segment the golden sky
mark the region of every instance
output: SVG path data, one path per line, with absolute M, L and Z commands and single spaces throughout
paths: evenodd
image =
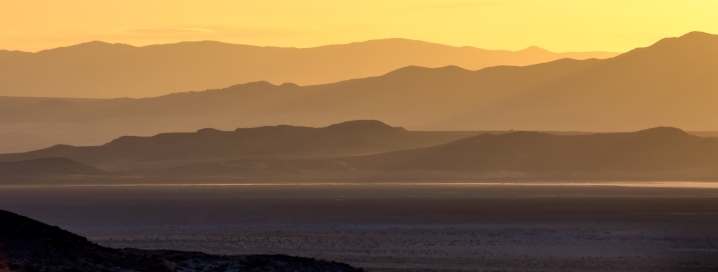
M 241 44 L 305 47 L 394 37 L 415 39 L 459 46 L 466 45 L 489 49 L 503 49 L 516 50 L 535 45 L 554 51 L 626 51 L 639 46 L 646 46 L 664 37 L 679 36 L 691 31 L 718 32 L 718 0 L 476 0 L 472 1 L 426 0 L 182 0 L 0 0 L 0 49 L 33 51 L 95 40 L 142 45 L 193 40 L 213 40 Z

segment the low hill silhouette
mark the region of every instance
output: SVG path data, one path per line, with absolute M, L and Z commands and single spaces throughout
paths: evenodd
M 471 135 L 473 133 L 447 133 L 411 132 L 373 120 L 360 120 L 340 123 L 321 128 L 290 126 L 269 126 L 253 128 L 239 128 L 233 131 L 222 131 L 214 129 L 203 129 L 193 133 L 165 133 L 150 137 L 124 136 L 100 146 L 77 147 L 64 145 L 57 145 L 50 148 L 24 153 L 0 155 L 0 161 L 12 161 L 51 157 L 65 157 L 95 166 L 112 167 L 134 165 L 142 167 L 156 163 L 188 162 L 208 160 L 212 161 L 238 159 L 291 158 L 323 158 L 359 155 L 430 146 L 448 142 Z
M 282 255 L 250 255 L 224 256 L 212 255 L 196 252 L 188 252 L 160 250 L 116 249 L 103 247 L 93 243 L 82 237 L 55 227 L 6 211 L 0 210 L 0 271 L 178 271 L 208 271 L 212 269 L 227 271 L 261 271 L 268 272 L 291 271 L 301 272 L 320 271 L 362 271 L 344 264 Z
M 177 167 L 159 167 L 142 172 L 156 176 L 201 178 L 221 176 L 228 177 L 251 177 L 254 182 L 259 178 L 271 180 L 355 180 L 376 182 L 389 181 L 420 181 L 424 180 L 441 181 L 462 179 L 473 180 L 572 180 L 712 180 L 718 177 L 718 139 L 694 136 L 676 128 L 659 127 L 635 132 L 563 135 L 524 131 L 496 134 L 487 133 L 436 146 L 390 152 L 372 155 L 337 158 L 287 158 L 283 157 L 263 158 L 258 157 L 214 162 L 190 163 Z
M 718 177 L 718 139 L 692 136 L 677 128 L 659 127 L 638 132 L 578 135 L 556 135 L 534 132 L 515 132 L 497 135 L 483 134 L 439 146 L 346 159 L 345 163 L 355 168 L 382 172 L 399 171 L 474 172 L 488 175 L 499 173 L 510 173 L 515 177 L 585 177 L 662 178 L 679 176 L 688 177 Z
M 146 97 L 162 95 L 174 92 L 218 88 L 234 84 L 265 80 L 277 84 L 288 82 L 304 85 L 321 84 L 357 78 L 381 75 L 395 69 L 411 65 L 434 67 L 456 65 L 469 69 L 478 69 L 499 65 L 529 65 L 564 58 L 608 58 L 617 54 L 602 52 L 572 53 L 555 53 L 543 50 L 525 50 L 516 52 L 501 50 L 487 50 L 470 47 L 455 47 L 419 41 L 402 39 L 388 39 L 309 48 L 289 48 L 253 46 L 206 41 L 136 47 L 124 44 L 113 44 L 97 41 L 32 53 L 0 50 L 0 95 L 29 96 L 113 98 L 118 97 Z
M 718 178 L 718 139 L 693 136 L 677 128 L 659 127 L 635 132 L 584 134 L 554 134 L 524 131 L 501 133 L 486 133 L 475 136 L 464 134 L 436 134 L 408 131 L 376 121 L 366 120 L 346 122 L 322 128 L 278 126 L 239 129 L 232 131 L 204 129 L 194 133 L 167 133 L 149 137 L 122 137 L 102 146 L 78 147 L 59 145 L 46 149 L 24 153 L 0 155 L 0 171 L 10 165 L 30 165 L 26 167 L 15 167 L 17 173 L 35 173 L 37 169 L 49 169 L 57 183 L 68 182 L 95 183 L 99 180 L 128 182 L 124 177 L 133 177 L 138 182 L 157 182 L 163 180 L 197 182 L 209 182 L 213 180 L 312 180 L 367 180 L 371 181 L 483 179 L 534 180 L 702 180 Z M 66 159 L 32 159 L 61 156 L 103 168 L 105 172 L 93 174 L 94 169 Z M 52 182 L 40 175 L 29 181 Z M 23 180 L 8 179 L 7 184 L 23 183 Z M 76 174 L 85 174 L 89 179 L 73 178 Z M 62 173 L 63 166 L 72 169 Z M 39 164 L 47 160 L 53 163 Z

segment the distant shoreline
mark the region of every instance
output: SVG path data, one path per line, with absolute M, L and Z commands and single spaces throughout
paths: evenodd
M 682 181 L 667 182 L 663 181 L 634 181 L 632 182 L 525 182 L 450 182 L 446 183 L 434 182 L 396 182 L 374 183 L 344 182 L 314 182 L 292 183 L 180 183 L 162 183 L 140 184 L 60 184 L 54 185 L 50 184 L 46 185 L 0 185 L 0 189 L 5 188 L 54 188 L 91 187 L 199 187 L 238 187 L 242 186 L 255 187 L 267 187 L 280 186 L 289 187 L 294 186 L 298 187 L 302 186 L 355 186 L 370 187 L 393 186 L 408 186 L 467 187 L 526 186 L 557 187 L 623 187 L 646 188 L 675 188 L 718 189 L 718 181 L 714 182 L 704 182 Z

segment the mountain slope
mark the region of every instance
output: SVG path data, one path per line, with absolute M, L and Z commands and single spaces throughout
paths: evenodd
M 106 248 L 90 242 L 85 238 L 52 226 L 6 211 L 0 210 L 0 271 L 177 271 L 209 271 L 213 269 L 227 271 L 263 271 L 267 272 L 292 271 L 302 272 L 317 271 L 362 271 L 343 264 L 312 259 L 277 255 L 258 255 L 220 256 L 194 252 L 157 250 L 117 249 Z
M 577 130 L 632 130 L 644 126 L 659 126 L 664 125 L 677 126 L 691 130 L 712 130 L 716 127 L 708 117 L 718 113 L 712 102 L 718 99 L 718 80 L 711 71 L 718 69 L 718 36 L 699 32 L 692 32 L 681 37 L 664 39 L 649 47 L 636 49 L 611 59 L 603 60 L 591 68 L 543 85 L 533 87 L 526 95 L 512 98 L 487 108 L 467 113 L 460 117 L 462 122 L 469 122 L 479 114 L 489 112 L 497 114 L 492 123 L 526 124 L 533 121 L 536 125 L 531 126 L 522 126 L 522 129 L 552 129 L 570 127 Z
M 608 58 L 617 54 L 600 52 L 576 53 L 555 53 L 542 50 L 525 50 L 516 52 L 497 50 L 486 50 L 470 47 L 454 47 L 418 41 L 401 39 L 387 39 L 339 45 L 333 45 L 302 49 L 296 48 L 262 47 L 205 41 L 135 47 L 129 45 L 92 42 L 33 53 L 0 51 L 0 95 L 22 96 L 76 97 L 99 98 L 130 97 L 146 97 L 162 95 L 174 92 L 218 88 L 234 84 L 265 80 L 277 84 L 291 82 L 302 85 L 320 84 L 356 78 L 375 76 L 409 65 L 432 67 L 455 65 L 474 70 L 497 65 L 528 65 L 564 58 Z

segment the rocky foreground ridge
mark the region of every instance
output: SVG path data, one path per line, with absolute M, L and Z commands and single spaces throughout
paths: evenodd
M 189 252 L 165 250 L 116 249 L 104 247 L 91 242 L 83 237 L 11 212 L 0 210 L 0 272 L 13 271 L 124 271 L 244 271 L 258 272 L 263 271 L 270 272 L 279 271 L 308 272 L 315 271 L 338 272 L 363 271 L 345 264 L 285 255 L 247 255 L 225 256 L 213 255 L 197 252 Z

